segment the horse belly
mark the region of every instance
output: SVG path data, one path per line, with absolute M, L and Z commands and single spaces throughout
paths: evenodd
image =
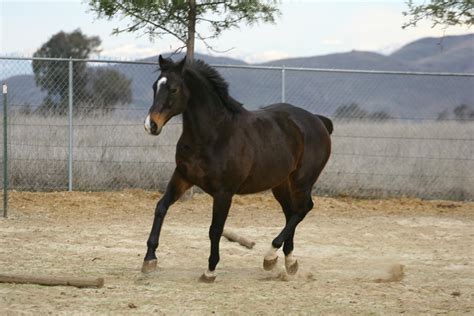
M 237 193 L 240 194 L 249 194 L 264 191 L 273 188 L 287 179 L 289 175 L 295 168 L 295 162 L 292 156 L 288 155 L 277 155 L 272 157 L 272 159 L 262 160 L 254 164 L 245 180 L 240 187 Z

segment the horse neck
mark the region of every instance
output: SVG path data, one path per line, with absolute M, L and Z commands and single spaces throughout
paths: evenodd
M 204 96 L 200 95 L 198 99 L 191 96 L 187 108 L 183 113 L 183 133 L 188 135 L 195 141 L 199 143 L 208 142 L 216 139 L 225 129 L 230 128 L 233 117 L 239 114 L 232 113 L 223 105 L 221 100 L 216 95 L 208 94 Z

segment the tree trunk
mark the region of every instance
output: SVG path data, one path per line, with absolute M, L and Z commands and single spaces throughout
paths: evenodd
M 194 59 L 194 49 L 195 37 L 196 15 L 196 0 L 188 0 L 189 7 L 188 16 L 188 34 L 186 46 L 187 50 L 186 58 L 187 56 L 187 62 L 192 62 Z

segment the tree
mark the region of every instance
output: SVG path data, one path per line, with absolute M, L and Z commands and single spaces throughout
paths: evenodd
M 453 113 L 456 120 L 463 121 L 474 120 L 474 109 L 469 106 L 465 104 L 460 104 L 453 109 Z
M 335 111 L 333 115 L 335 119 L 354 120 L 366 120 L 381 121 L 385 121 L 389 120 L 393 118 L 390 114 L 384 111 L 377 111 L 371 112 L 363 109 L 356 103 L 352 103 L 349 105 L 343 105 L 338 107 Z
M 101 68 L 93 71 L 90 77 L 92 78 L 91 97 L 91 103 L 90 110 L 98 110 L 103 113 L 107 113 L 113 111 L 116 105 L 130 103 L 132 98 L 131 81 L 119 72 L 113 69 Z
M 100 17 L 112 18 L 118 15 L 130 18 L 131 22 L 124 29 L 114 28 L 114 33 L 141 31 L 153 38 L 168 35 L 178 39 L 183 45 L 177 51 L 183 50 L 186 46 L 187 60 L 191 61 L 194 57 L 195 38 L 201 40 L 208 48 L 213 49 L 206 40 L 216 38 L 225 30 L 238 27 L 240 22 L 251 24 L 261 21 L 266 22 L 274 22 L 275 15 L 280 14 L 276 7 L 277 1 L 262 1 L 256 0 L 240 1 L 218 0 L 144 0 L 140 1 L 132 0 L 89 0 L 89 4 L 93 11 Z M 208 35 L 204 35 L 203 31 L 195 28 L 199 25 L 207 26 Z
M 437 117 L 437 121 L 441 121 L 448 120 L 449 118 L 449 112 L 448 110 L 444 110 L 440 112 L 439 112 Z
M 377 111 L 370 113 L 367 117 L 368 119 L 376 121 L 386 121 L 392 119 L 392 116 L 388 113 L 384 111 Z
M 63 61 L 54 61 L 34 60 L 32 65 L 36 83 L 43 91 L 47 91 L 47 95 L 39 111 L 43 113 L 51 112 L 64 115 L 67 111 L 69 66 L 67 62 Z M 70 33 L 60 32 L 54 35 L 34 53 L 33 57 L 76 58 L 82 59 L 87 58 L 92 52 L 96 52 L 101 42 L 98 36 L 87 37 L 78 29 Z M 85 90 L 87 79 L 86 63 L 77 62 L 73 64 L 73 80 L 76 84 L 73 87 L 73 92 L 75 96 L 87 97 L 87 94 Z
M 356 103 L 352 103 L 349 105 L 343 105 L 338 107 L 334 113 L 334 117 L 337 119 L 364 119 L 368 117 L 368 115 L 367 111 L 363 109 Z
M 456 25 L 464 25 L 469 27 L 474 25 L 474 0 L 430 0 L 429 3 L 415 4 L 413 0 L 409 0 L 407 3 L 408 7 L 408 11 L 402 13 L 406 16 L 409 16 L 410 20 L 402 26 L 404 27 L 415 26 L 420 21 L 427 18 L 433 22 L 433 27 L 437 25 L 451 26 Z

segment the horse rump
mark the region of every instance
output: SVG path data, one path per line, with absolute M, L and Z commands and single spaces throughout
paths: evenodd
M 316 115 L 323 123 L 325 126 L 329 134 L 332 134 L 333 130 L 333 125 L 332 120 L 324 116 L 320 115 Z

